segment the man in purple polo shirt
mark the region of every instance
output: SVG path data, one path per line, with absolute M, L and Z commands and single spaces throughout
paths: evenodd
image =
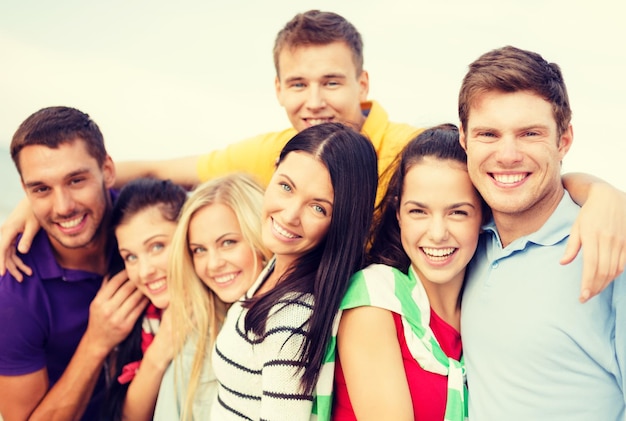
M 126 278 L 124 272 L 103 283 L 103 277 L 117 252 L 108 225 L 112 202 L 111 188 L 115 177 L 114 164 L 105 149 L 101 131 L 88 115 L 69 107 L 49 107 L 34 113 L 22 123 L 13 137 L 10 149 L 29 203 L 42 228 L 35 237 L 31 250 L 21 257 L 33 270 L 21 284 L 8 272 L 0 278 L 0 413 L 5 421 L 29 419 L 62 420 L 73 419 L 96 420 L 104 390 L 103 367 L 106 356 L 129 332 L 145 306 L 146 300 Z

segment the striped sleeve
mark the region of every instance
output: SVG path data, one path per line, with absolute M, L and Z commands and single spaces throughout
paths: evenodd
M 311 295 L 298 298 L 283 299 L 276 304 L 269 315 L 265 334 L 261 343 L 257 344 L 255 352 L 259 357 L 262 363 L 262 386 L 261 409 L 260 420 L 282 420 L 307 419 L 311 411 L 312 403 L 312 396 L 303 392 L 301 387 L 302 365 L 299 358 L 307 332 L 308 324 L 312 311 L 313 301 Z

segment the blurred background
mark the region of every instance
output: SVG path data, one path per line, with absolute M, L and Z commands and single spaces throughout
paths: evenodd
M 626 133 L 622 130 L 626 107 L 626 27 L 618 0 L 450 1 L 345 1 L 232 0 L 227 2 L 192 0 L 176 3 L 162 0 L 96 2 L 64 0 L 54 2 L 4 0 L 0 5 L 0 173 L 2 188 L 0 199 L 0 222 L 22 194 L 8 151 L 9 142 L 18 125 L 35 110 L 52 105 L 74 106 L 90 114 L 102 129 L 110 153 L 116 161 L 134 159 L 156 159 L 201 153 L 262 132 L 282 129 L 290 125 L 274 94 L 272 49 L 275 35 L 294 14 L 314 8 L 341 13 L 361 31 L 365 46 L 365 69 L 370 72 L 370 98 L 380 101 L 392 120 L 422 126 L 458 121 L 456 103 L 460 83 L 469 63 L 486 51 L 509 44 L 538 52 L 562 67 L 574 112 L 575 142 L 564 163 L 564 170 L 594 173 L 626 191 L 622 162 L 626 153 Z

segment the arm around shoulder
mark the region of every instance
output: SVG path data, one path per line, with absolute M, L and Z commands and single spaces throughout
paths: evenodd
M 176 158 L 166 160 L 144 161 L 124 161 L 116 163 L 116 178 L 115 187 L 120 188 L 130 181 L 138 178 L 147 177 L 162 179 L 169 179 L 177 184 L 192 188 L 200 182 L 197 170 L 197 163 L 200 156 L 190 156 L 186 157 Z

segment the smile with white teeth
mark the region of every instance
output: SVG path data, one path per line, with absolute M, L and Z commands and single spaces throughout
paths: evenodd
M 79 225 L 82 221 L 84 217 L 84 215 L 82 215 L 74 219 L 68 221 L 58 222 L 58 223 L 62 228 L 67 229 L 73 228 Z
M 146 284 L 147 289 L 151 291 L 157 291 L 164 287 L 166 284 L 166 280 L 160 280 L 156 281 L 149 283 Z
M 442 261 L 446 259 L 458 249 L 452 247 L 446 248 L 434 248 L 422 247 L 423 252 L 427 255 L 429 259 L 437 261 Z
M 505 184 L 514 184 L 519 182 L 523 180 L 527 175 L 527 173 L 511 174 L 499 174 L 493 173 L 492 175 L 495 180 L 500 183 Z
M 215 282 L 219 284 L 226 283 L 235 279 L 238 274 L 236 273 L 231 273 L 226 275 L 216 276 L 214 278 Z
M 298 236 L 291 233 L 283 228 L 279 225 L 272 219 L 273 226 L 274 230 L 278 232 L 281 235 L 289 239 L 293 239 L 298 238 Z
M 329 122 L 333 119 L 331 118 L 307 118 L 306 121 L 311 125 L 317 125 Z

